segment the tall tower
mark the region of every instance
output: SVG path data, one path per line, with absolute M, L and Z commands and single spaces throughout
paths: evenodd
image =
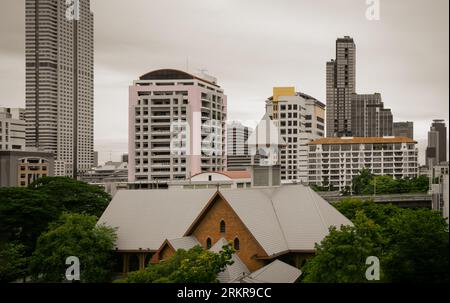
M 343 38 L 338 38 L 336 42 L 336 60 L 332 60 L 328 62 L 326 68 L 327 76 L 326 80 L 327 124 L 327 137 L 338 136 L 350 136 L 352 127 L 352 96 L 355 92 L 356 50 L 356 46 L 352 37 L 346 36 Z
M 444 120 L 434 120 L 428 133 L 428 145 L 426 151 L 426 164 L 429 168 L 447 161 L 447 129 Z
M 76 178 L 81 173 L 91 168 L 93 164 L 93 65 L 94 48 L 93 43 L 93 15 L 90 9 L 90 0 L 73 0 L 68 2 L 59 0 L 26 0 L 26 143 L 28 147 L 50 152 L 55 155 L 55 176 L 70 176 Z

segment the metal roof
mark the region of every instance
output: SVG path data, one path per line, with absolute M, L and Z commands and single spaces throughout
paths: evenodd
M 220 193 L 233 209 L 270 258 L 289 251 L 313 252 L 315 248 L 315 243 L 319 243 L 327 234 L 330 226 L 352 225 L 352 223 L 321 197 L 311 189 L 302 185 L 287 185 L 279 187 L 242 189 L 220 189 Z M 174 239 L 182 237 L 193 224 L 195 220 L 215 195 L 215 190 L 126 190 L 118 192 L 98 222 L 118 228 L 117 249 L 122 250 L 137 250 L 142 249 L 157 250 L 165 239 Z
M 242 279 L 241 282 L 248 283 L 293 283 L 301 276 L 302 272 L 298 269 L 290 265 L 278 260 L 276 260 L 271 263 L 260 269 L 250 274 L 249 276 Z
M 233 265 L 227 265 L 224 271 L 218 274 L 218 280 L 222 283 L 227 283 L 232 281 L 238 278 L 249 274 L 250 272 L 247 267 L 238 256 L 235 252 L 232 257 Z M 223 249 L 221 248 L 229 242 L 226 239 L 222 238 L 212 247 L 211 247 L 210 251 L 218 253 Z
M 192 191 L 186 190 L 119 190 L 99 220 L 99 224 L 105 224 L 112 227 L 117 228 L 117 239 L 116 246 L 118 250 L 134 251 L 139 249 L 156 251 L 166 239 L 176 239 L 182 237 L 184 233 L 213 195 L 215 190 L 204 189 Z
M 185 237 L 174 239 L 167 240 L 170 244 L 175 250 L 176 251 L 180 249 L 188 250 L 198 245 L 201 245 L 196 238 L 192 236 L 187 236 L 189 237 Z

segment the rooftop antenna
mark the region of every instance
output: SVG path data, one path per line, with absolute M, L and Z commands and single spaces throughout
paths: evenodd
M 186 57 L 186 72 L 189 72 L 189 57 Z

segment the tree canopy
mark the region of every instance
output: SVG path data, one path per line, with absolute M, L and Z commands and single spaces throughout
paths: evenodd
M 80 272 L 81 282 L 110 282 L 112 270 L 114 263 L 113 250 L 115 246 L 116 236 L 114 229 L 104 226 L 96 226 L 97 217 L 83 214 L 63 213 L 58 220 L 50 224 L 49 230 L 41 235 L 38 240 L 36 249 L 31 258 L 30 270 L 33 276 L 36 281 L 55 282 L 61 282 L 65 279 L 65 275 L 67 266 L 65 262 L 68 257 L 74 256 L 79 258 L 80 264 Z
M 47 231 L 49 224 L 57 220 L 63 212 L 81 213 L 97 217 L 101 215 L 109 203 L 111 197 L 107 194 L 101 188 L 68 178 L 54 177 L 44 177 L 33 183 L 27 188 L 0 188 L 0 263 L 5 264 L 15 256 L 19 256 L 25 260 L 29 258 L 35 249 L 37 239 L 42 233 Z M 11 275 L 11 268 L 18 268 L 22 266 L 15 267 L 0 266 L 0 276 L 4 279 L 16 280 L 27 274 L 18 269 L 16 275 Z
M 66 177 L 45 177 L 37 180 L 28 187 L 38 192 L 46 194 L 47 198 L 57 207 L 62 211 L 66 211 L 80 213 L 84 213 L 100 217 L 108 205 L 112 197 L 102 189 L 98 187 Z
M 427 209 L 402 209 L 392 205 L 381 205 L 368 200 L 364 202 L 355 198 L 348 198 L 336 204 L 335 207 L 353 222 L 355 226 L 344 226 L 339 229 L 331 228 L 329 234 L 316 247 L 316 256 L 305 265 L 303 271 L 302 282 L 351 282 L 355 283 L 368 282 L 365 278 L 365 272 L 368 266 L 364 263 L 368 257 L 375 256 L 380 260 L 381 282 L 449 282 L 448 264 L 449 252 L 449 243 L 448 224 L 440 213 Z
M 121 281 L 128 283 L 213 283 L 218 282 L 217 275 L 224 270 L 227 265 L 231 265 L 233 262 L 231 259 L 234 252 L 231 243 L 224 246 L 220 253 L 215 253 L 208 250 L 204 250 L 201 246 L 197 246 L 187 251 L 182 249 L 178 250 L 172 257 L 157 264 L 150 264 L 145 270 L 130 273 L 125 281 Z
M 396 179 L 389 175 L 379 176 L 373 175 L 367 168 L 363 168 L 357 176 L 353 177 L 352 182 L 352 193 L 355 195 L 371 195 L 375 193 L 378 194 L 394 194 L 427 192 L 429 187 L 429 178 L 425 176 L 421 176 L 414 178 Z M 346 189 L 343 193 L 347 195 L 351 193 Z

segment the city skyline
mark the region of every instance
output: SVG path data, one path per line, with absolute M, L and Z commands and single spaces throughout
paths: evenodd
M 218 84 L 227 91 L 229 102 L 229 120 L 259 120 L 264 112 L 264 103 L 274 86 L 292 86 L 325 102 L 325 74 L 326 62 L 334 57 L 335 39 L 347 35 L 354 38 L 358 48 L 356 91 L 381 92 L 386 107 L 391 108 L 396 121 L 414 121 L 415 137 L 419 142 L 420 153 L 419 160 L 423 164 L 428 128 L 433 119 L 443 119 L 448 123 L 448 1 L 433 1 L 432 5 L 425 1 L 381 1 L 381 21 L 368 21 L 365 16 L 367 5 L 361 0 L 299 2 L 283 1 L 275 7 L 268 1 L 259 1 L 256 12 L 252 6 L 256 2 L 218 1 L 213 2 L 195 1 L 184 3 L 179 1 L 159 2 L 134 1 L 127 5 L 127 14 L 120 14 L 125 6 L 122 1 L 105 1 L 97 0 L 92 3 L 92 12 L 96 14 L 95 27 L 95 149 L 100 151 L 100 163 L 110 159 L 108 150 L 114 150 L 113 160 L 127 151 L 128 116 L 126 112 L 129 86 L 137 75 L 160 68 L 175 68 L 192 72 L 205 68 L 218 79 Z M 0 86 L 0 106 L 25 107 L 25 54 L 24 1 L 3 0 L 0 16 L 0 74 L 2 78 Z M 170 10 L 173 15 L 169 18 L 158 12 Z M 177 34 L 178 27 L 182 25 L 185 35 Z M 191 43 L 198 40 L 196 35 L 205 39 L 203 43 Z M 163 26 L 149 27 L 150 21 Z M 260 31 L 262 25 L 267 31 Z M 171 10 L 175 6 L 182 9 Z

